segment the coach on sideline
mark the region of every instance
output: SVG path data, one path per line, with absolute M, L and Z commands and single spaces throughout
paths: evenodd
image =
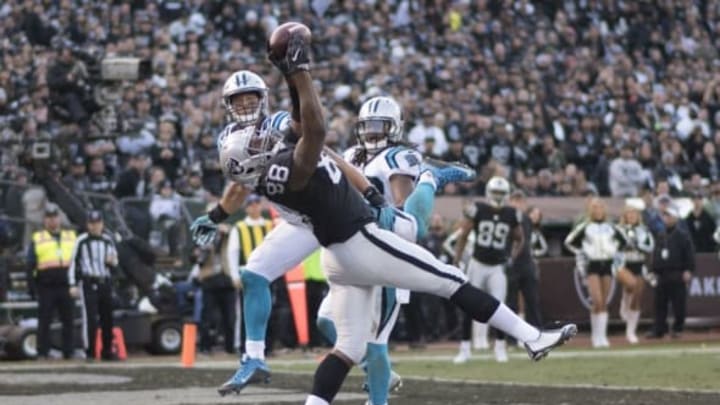
M 680 227 L 678 221 L 680 217 L 677 207 L 672 204 L 661 211 L 661 215 L 665 226 L 665 230 L 656 235 L 656 241 L 652 259 L 652 270 L 657 276 L 657 284 L 655 288 L 655 318 L 654 327 L 647 338 L 662 338 L 668 331 L 667 317 L 668 309 L 668 304 L 672 304 L 674 315 L 674 321 L 671 334 L 672 338 L 678 338 L 683 330 L 686 314 L 687 286 L 695 269 L 695 250 L 692 239 L 688 232 Z
M 76 241 L 68 274 L 71 296 L 83 300 L 85 315 L 83 319 L 84 336 L 87 359 L 92 360 L 95 355 L 95 336 L 99 318 L 102 331 L 102 360 L 115 360 L 112 350 L 113 327 L 111 269 L 118 265 L 117 251 L 113 240 L 109 235 L 103 233 L 104 225 L 101 211 L 89 211 L 87 222 L 87 232 L 80 235 Z

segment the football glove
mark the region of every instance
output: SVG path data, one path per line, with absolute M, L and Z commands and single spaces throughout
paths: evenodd
M 383 207 L 375 207 L 374 209 L 376 213 L 376 220 L 379 226 L 383 229 L 392 231 L 393 229 L 396 213 L 395 215 L 395 210 L 393 207 L 385 206 Z
M 213 241 L 218 230 L 218 225 L 210 219 L 208 215 L 204 215 L 195 219 L 190 228 L 193 241 L 200 246 L 207 246 Z
M 268 44 L 268 59 L 286 76 L 287 76 L 298 71 L 309 71 L 310 67 L 310 48 L 309 43 L 306 42 L 302 34 L 298 33 L 292 33 L 289 40 L 285 54 L 273 57 Z
M 369 202 L 372 207 L 381 208 L 387 206 L 387 202 L 384 197 L 375 186 L 369 186 L 363 193 L 363 197 Z

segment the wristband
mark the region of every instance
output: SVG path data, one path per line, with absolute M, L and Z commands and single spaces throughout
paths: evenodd
M 222 208 L 221 204 L 218 203 L 208 214 L 209 219 L 214 223 L 217 224 L 221 222 L 222 222 L 229 217 L 229 214 Z
M 371 185 L 363 191 L 363 196 L 372 206 L 377 207 L 382 207 L 387 205 L 385 198 L 381 195 L 379 191 L 375 186 Z

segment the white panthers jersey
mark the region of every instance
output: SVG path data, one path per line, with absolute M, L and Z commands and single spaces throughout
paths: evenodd
M 392 146 L 385 149 L 373 156 L 369 156 L 365 165 L 361 167 L 359 167 L 378 189 L 389 203 L 394 206 L 398 205 L 393 196 L 390 185 L 390 178 L 395 175 L 405 175 L 410 177 L 415 181 L 419 178 L 421 169 L 422 155 L 415 150 L 402 146 Z M 357 145 L 350 148 L 343 154 L 346 161 L 351 162 L 359 147 Z

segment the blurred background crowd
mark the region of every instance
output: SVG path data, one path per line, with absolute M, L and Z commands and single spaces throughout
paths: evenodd
M 283 1 L 145 0 L 100 2 L 80 0 L 5 0 L 0 5 L 0 164 L 2 168 L 1 211 L 10 216 L 42 218 L 41 196 L 26 191 L 35 174 L 27 158 L 34 153 L 51 162 L 46 169 L 76 193 L 145 201 L 140 210 L 125 204 L 124 217 L 136 234 L 176 254 L 186 240 L 176 226 L 185 214 L 183 203 L 192 202 L 200 209 L 216 200 L 225 187 L 216 152 L 216 137 L 226 122 L 220 92 L 223 81 L 235 70 L 248 69 L 261 75 L 270 87 L 270 111 L 290 108 L 285 83 L 265 58 L 266 37 L 280 23 L 295 19 L 309 25 L 313 34 L 313 72 L 326 112 L 329 145 L 341 151 L 354 143 L 353 127 L 360 104 L 369 97 L 388 93 L 403 105 L 407 139 L 426 155 L 466 163 L 479 171 L 478 182 L 445 188 L 446 195 L 482 196 L 486 179 L 502 174 L 528 196 L 692 197 L 696 207 L 690 215 L 703 216 L 711 233 L 720 213 L 720 3 L 706 0 L 565 0 Z M 116 57 L 134 57 L 149 61 L 150 67 L 139 79 L 119 83 L 104 81 L 98 71 L 101 60 Z M 707 250 L 716 249 L 709 233 L 699 232 L 709 244 Z M 49 151 L 38 150 L 37 144 L 47 142 Z

